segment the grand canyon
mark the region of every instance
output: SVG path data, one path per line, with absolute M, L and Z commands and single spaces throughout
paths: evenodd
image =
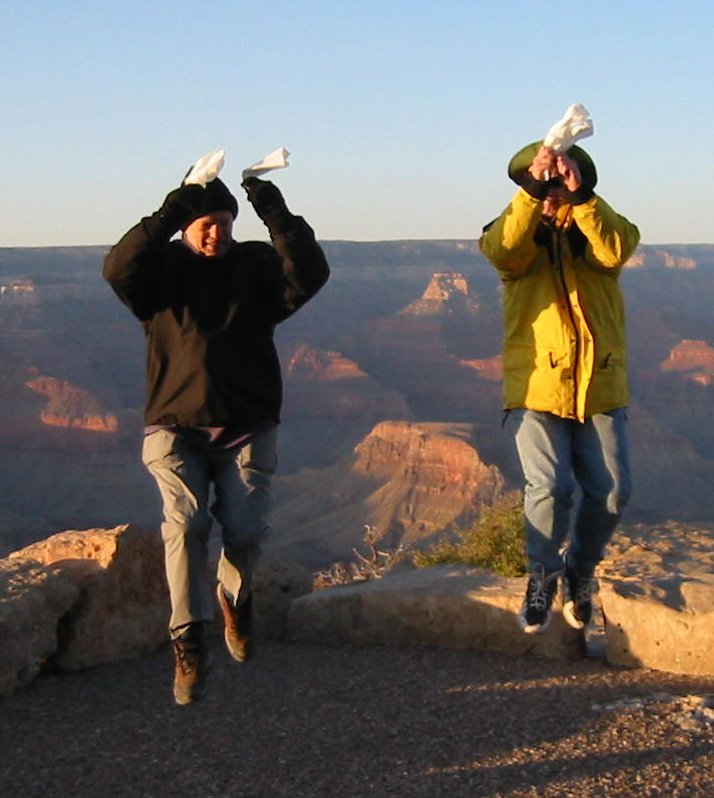
M 317 568 L 350 556 L 367 529 L 376 530 L 384 545 L 421 546 L 478 515 L 479 507 L 521 484 L 509 423 L 501 424 L 500 283 L 473 241 L 322 242 L 333 271 L 330 282 L 305 309 L 279 327 L 275 336 L 283 365 L 285 396 L 271 549 L 275 555 Z M 138 457 L 142 432 L 144 343 L 141 328 L 100 277 L 103 247 L 0 249 L 0 556 L 60 530 L 111 526 L 131 522 L 154 527 L 160 523 L 159 499 Z M 628 310 L 631 398 L 629 413 L 635 491 L 626 518 L 627 523 L 695 522 L 714 528 L 714 313 L 714 245 L 641 245 L 626 267 L 621 280 Z

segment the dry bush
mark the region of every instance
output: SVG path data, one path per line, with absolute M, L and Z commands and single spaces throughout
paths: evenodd
M 315 574 L 313 581 L 313 589 L 318 590 L 340 585 L 380 578 L 405 558 L 406 550 L 401 544 L 394 549 L 384 549 L 378 547 L 379 539 L 377 529 L 369 525 L 365 525 L 365 533 L 363 539 L 365 554 L 353 548 L 355 560 L 351 562 L 335 562 L 326 569 Z

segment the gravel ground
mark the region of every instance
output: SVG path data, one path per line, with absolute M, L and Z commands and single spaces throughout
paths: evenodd
M 0 700 L 0 792 L 21 798 L 88 796 L 104 798 L 167 796 L 266 798 L 351 798 L 355 796 L 506 798 L 714 796 L 714 711 L 707 705 L 714 691 L 714 681 L 645 671 L 614 670 L 600 660 L 565 663 L 479 652 L 425 649 L 339 648 L 273 642 L 262 644 L 254 661 L 242 666 L 230 662 L 218 638 L 213 642 L 213 668 L 205 700 L 188 707 L 174 707 L 171 694 L 172 663 L 168 647 L 146 657 L 77 673 L 45 675 L 20 694 Z

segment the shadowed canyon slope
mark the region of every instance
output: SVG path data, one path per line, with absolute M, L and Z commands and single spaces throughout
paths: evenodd
M 328 242 L 324 245 L 334 273 L 326 287 L 302 312 L 279 327 L 276 338 L 283 362 L 285 397 L 273 546 L 313 564 L 348 554 L 360 541 L 366 524 L 375 527 L 391 542 L 422 540 L 474 513 L 479 502 L 521 482 L 508 422 L 501 429 L 500 284 L 472 241 L 416 241 L 371 243 Z M 139 460 L 144 354 L 141 327 L 100 279 L 102 248 L 0 249 L 0 554 L 61 529 L 159 522 L 158 497 Z M 641 246 L 623 274 L 630 343 L 632 457 L 635 485 L 629 516 L 630 521 L 714 520 L 714 423 L 714 316 L 709 305 L 714 291 L 714 245 L 658 247 Z
M 383 543 L 391 547 L 422 543 L 458 521 L 474 519 L 481 503 L 489 504 L 504 490 L 505 482 L 498 468 L 484 463 L 478 455 L 473 427 L 465 424 L 445 424 L 386 421 L 377 425 L 351 454 L 332 466 L 317 470 L 305 469 L 280 481 L 278 489 L 279 504 L 274 519 L 275 534 L 269 549 L 282 558 L 299 560 L 320 567 L 338 559 L 350 559 L 353 547 L 360 544 L 366 527 L 377 530 Z

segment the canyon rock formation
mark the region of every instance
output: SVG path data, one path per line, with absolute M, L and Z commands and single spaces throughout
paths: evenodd
M 472 241 L 324 243 L 334 273 L 326 288 L 301 313 L 276 329 L 276 340 L 284 367 L 285 401 L 281 431 L 276 537 L 304 552 L 309 539 L 318 547 L 307 556 L 320 563 L 333 550 L 348 553 L 361 541 L 364 525 L 377 512 L 389 538 L 399 540 L 417 530 L 429 535 L 440 515 L 428 503 L 401 498 L 392 476 L 383 483 L 352 467 L 357 450 L 381 423 L 469 425 L 479 460 L 498 469 L 507 487 L 520 487 L 521 477 L 508 421 L 501 429 L 501 284 Z M 0 250 L 0 380 L 0 467 L 4 499 L 0 511 L 0 555 L 63 528 L 82 527 L 110 528 L 128 521 L 155 528 L 161 517 L 157 494 L 139 459 L 142 431 L 144 344 L 141 326 L 115 298 L 100 276 L 103 247 Z M 635 488 L 627 515 L 633 522 L 704 521 L 714 518 L 714 495 L 709 488 L 714 474 L 714 387 L 711 383 L 714 324 L 709 301 L 714 291 L 714 246 L 641 246 L 621 278 L 627 304 L 630 353 L 632 456 Z M 310 482 L 310 477 L 340 487 L 320 492 Z M 325 550 L 322 543 L 339 527 L 341 540 Z M 312 507 L 295 492 L 297 485 L 314 499 Z M 373 510 L 383 500 L 391 512 Z M 338 524 L 342 504 L 349 515 Z
M 278 505 L 273 518 L 274 535 L 268 549 L 280 559 L 294 559 L 320 569 L 333 561 L 352 557 L 352 549 L 361 544 L 365 528 L 373 528 L 384 545 L 392 546 L 423 544 L 454 523 L 475 517 L 481 504 L 491 502 L 505 490 L 505 481 L 498 468 L 483 462 L 476 447 L 474 427 L 467 425 L 435 424 L 390 421 L 379 423 L 351 454 L 336 465 L 322 469 L 306 469 L 282 480 L 278 486 Z

